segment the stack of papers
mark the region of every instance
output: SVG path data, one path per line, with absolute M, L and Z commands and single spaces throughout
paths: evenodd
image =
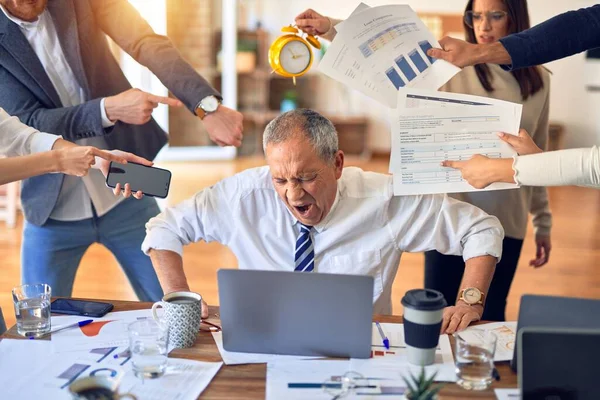
M 459 68 L 443 60 L 427 57 L 427 49 L 440 46 L 434 36 L 408 5 L 392 5 L 373 7 L 361 3 L 348 18 L 335 27 L 337 34 L 320 63 L 319 70 L 330 77 L 376 100 L 394 110 L 391 123 L 392 147 L 389 172 L 393 174 L 394 195 L 405 195 L 478 191 L 463 180 L 460 171 L 440 166 L 441 161 L 466 161 L 477 153 L 492 158 L 512 158 L 517 152 L 497 137 L 498 132 L 518 134 L 522 105 L 489 98 L 457 94 L 439 93 L 438 89 L 459 72 Z M 494 183 L 485 190 L 496 190 L 518 188 L 516 184 Z
M 68 386 L 77 379 L 90 376 L 109 376 L 119 381 L 119 393 L 131 392 L 141 400 L 170 399 L 189 400 L 196 399 L 208 385 L 222 366 L 221 362 L 203 362 L 173 358 L 168 359 L 167 373 L 160 378 L 142 380 L 134 375 L 128 348 L 127 324 L 138 319 L 151 318 L 149 310 L 110 313 L 81 328 L 68 329 L 52 335 L 52 340 L 26 340 L 4 339 L 0 342 L 0 385 L 3 389 L 3 398 L 22 398 L 69 399 Z M 80 321 L 81 317 L 62 317 L 52 317 L 52 325 L 60 325 Z

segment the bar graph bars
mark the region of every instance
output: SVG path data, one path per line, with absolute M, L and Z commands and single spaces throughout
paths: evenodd
M 417 75 L 409 64 L 406 58 L 402 55 L 401 56 L 395 59 L 395 61 L 397 65 L 408 80 L 408 81 L 412 81 Z
M 409 54 L 408 53 L 409 57 L 417 68 L 421 73 L 425 71 L 426 70 L 428 66 L 416 49 L 413 49 Z
M 433 64 L 436 60 L 435 58 L 427 56 L 427 50 L 431 49 L 432 48 L 431 44 L 427 41 L 421 41 L 418 43 L 423 52 L 427 57 L 430 63 Z
M 398 89 L 405 86 L 404 82 L 396 70 L 392 67 L 393 68 L 389 68 L 386 72 L 386 74 L 396 89 Z
M 406 55 L 402 54 L 394 60 L 396 65 L 402 74 L 399 73 L 395 66 L 389 68 L 384 72 L 388 78 L 397 90 L 405 86 L 416 78 L 420 74 L 424 73 L 430 65 L 436 61 L 436 59 L 427 56 L 426 53 L 432 46 L 430 42 L 424 40 L 417 43 L 422 52 L 422 54 L 417 48 L 413 49 Z M 426 59 L 430 61 L 428 65 Z

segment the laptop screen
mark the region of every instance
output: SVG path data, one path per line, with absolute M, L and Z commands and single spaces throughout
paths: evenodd
M 519 362 L 519 382 L 523 396 L 523 400 L 596 400 L 600 398 L 600 377 L 598 373 L 600 358 L 600 329 L 537 328 L 525 328 L 519 332 L 519 350 L 522 358 Z

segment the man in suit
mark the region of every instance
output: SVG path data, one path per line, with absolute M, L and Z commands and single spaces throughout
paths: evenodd
M 76 143 L 131 152 L 152 160 L 167 141 L 166 134 L 151 117 L 152 110 L 161 102 L 174 106 L 184 105 L 202 119 L 211 139 L 220 145 L 240 145 L 241 139 L 242 115 L 219 104 L 221 96 L 182 59 L 179 53 L 167 38 L 156 34 L 145 21 L 126 0 L 0 0 L 0 106 L 26 124 L 45 132 L 60 135 Z M 163 294 L 149 259 L 140 251 L 145 223 L 159 212 L 156 202 L 148 197 L 139 200 L 116 198 L 106 188 L 101 174 L 93 173 L 83 179 L 51 173 L 23 181 L 21 197 L 26 219 L 22 247 L 22 283 L 44 282 L 51 285 L 54 296 L 70 296 L 79 261 L 92 243 L 102 243 L 116 256 L 140 300 L 157 301 Z M 155 96 L 131 87 L 110 51 L 105 35 L 109 36 L 125 51 L 152 71 L 179 100 Z

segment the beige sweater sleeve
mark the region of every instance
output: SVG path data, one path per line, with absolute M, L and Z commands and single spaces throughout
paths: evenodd
M 592 187 L 600 189 L 600 147 L 596 146 L 589 148 L 563 150 L 516 157 L 513 167 L 515 171 L 515 179 L 519 184 L 527 186 L 561 186 L 572 185 Z
M 552 216 L 549 205 L 547 187 L 533 187 L 529 211 L 532 216 L 532 222 L 536 236 L 537 235 L 549 236 L 552 225 Z M 532 137 L 537 146 L 545 151 L 547 150 L 549 126 L 549 106 L 550 90 L 548 90 L 535 132 L 532 132 Z M 548 79 L 547 86 L 551 85 Z

